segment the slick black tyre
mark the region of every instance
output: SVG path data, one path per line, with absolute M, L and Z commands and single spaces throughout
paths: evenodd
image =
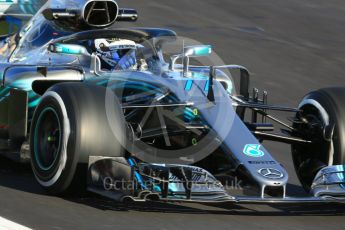
M 112 93 L 108 94 L 105 88 L 81 83 L 64 83 L 53 86 L 45 93 L 36 109 L 31 123 L 30 140 L 31 163 L 34 174 L 39 184 L 49 193 L 53 195 L 61 195 L 77 193 L 84 191 L 87 177 L 87 167 L 89 156 L 102 156 L 123 157 L 125 151 L 126 131 L 125 122 L 121 108 L 115 97 Z M 106 101 L 106 97 L 112 97 L 110 108 L 107 108 Z
M 314 143 L 308 145 L 296 144 L 292 145 L 292 153 L 293 161 L 297 175 L 305 190 L 309 191 L 314 178 L 319 170 L 324 167 L 330 165 L 340 165 L 345 164 L 345 87 L 336 87 L 332 88 L 327 88 L 314 91 L 305 96 L 299 107 L 301 111 L 296 115 L 296 119 L 293 126 L 296 130 L 295 135 L 312 141 Z

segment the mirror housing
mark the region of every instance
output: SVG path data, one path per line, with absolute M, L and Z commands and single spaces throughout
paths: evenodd
M 54 43 L 53 43 L 48 46 L 48 51 L 52 52 L 53 53 L 64 54 L 75 55 L 79 55 L 90 56 L 86 48 L 80 45 L 72 44 Z
M 183 62 L 183 75 L 186 76 L 187 76 L 188 71 L 189 67 L 189 58 L 192 57 L 198 57 L 209 56 L 212 52 L 212 46 L 210 45 L 195 45 L 197 46 L 192 46 L 184 47 L 183 52 L 182 54 L 174 55 L 171 58 L 169 66 L 170 70 L 173 71 L 175 70 L 175 65 L 177 60 L 181 58 L 182 58 Z
M 194 57 L 209 56 L 212 52 L 212 46 L 210 45 L 199 45 L 195 46 L 189 46 L 184 48 L 184 56 L 187 57 Z

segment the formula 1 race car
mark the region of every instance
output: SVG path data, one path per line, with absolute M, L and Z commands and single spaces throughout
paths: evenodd
M 212 57 L 212 47 L 208 45 L 182 45 L 178 53 L 167 52 L 165 48 L 179 39 L 174 31 L 165 29 L 143 28 L 113 28 L 117 21 L 136 21 L 138 17 L 135 9 L 119 8 L 115 0 L 75 0 L 71 1 L 53 0 L 47 2 L 33 15 L 13 11 L 12 5 L 27 4 L 31 1 L 0 1 L 1 10 L 0 21 L 8 23 L 15 22 L 17 29 L 0 37 L 0 147 L 2 155 L 20 161 L 30 161 L 37 182 L 50 194 L 61 195 L 87 189 L 119 201 L 144 201 L 225 202 L 280 202 L 284 203 L 343 202 L 345 195 L 345 103 L 345 87 L 321 89 L 307 94 L 297 108 L 292 108 L 267 104 L 267 92 L 260 96 L 256 88 L 251 94 L 249 70 L 239 65 L 197 65 L 202 58 Z M 287 197 L 286 192 L 288 174 L 284 167 L 272 157 L 261 143 L 266 140 L 291 144 L 293 161 L 298 178 L 310 197 Z M 235 195 L 228 191 L 229 181 L 238 178 L 251 190 L 251 195 Z M 292 118 L 289 123 L 271 115 L 268 111 L 279 111 L 289 113 Z M 274 132 L 275 128 L 269 120 L 281 128 L 281 132 Z

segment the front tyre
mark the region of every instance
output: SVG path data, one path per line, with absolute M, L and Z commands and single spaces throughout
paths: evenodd
M 40 185 L 50 193 L 55 194 L 59 194 L 66 190 L 69 186 L 76 170 L 77 163 L 76 161 L 78 160 L 73 151 L 67 154 L 68 143 L 70 139 L 71 131 L 66 107 L 64 102 L 60 95 L 55 92 L 48 92 L 42 99 L 36 110 L 32 121 L 30 137 L 31 159 L 32 168 L 35 176 Z M 74 145 L 70 141 L 69 145 Z
M 345 87 L 335 87 L 322 89 L 309 93 L 302 101 L 299 107 L 300 111 L 296 116 L 296 120 L 293 125 L 295 129 L 295 135 L 312 141 L 313 143 L 309 145 L 296 144 L 292 145 L 292 156 L 296 172 L 303 187 L 308 191 L 318 171 L 322 168 L 329 165 L 340 165 L 345 164 Z
M 84 83 L 62 83 L 54 86 L 45 93 L 36 109 L 31 124 L 30 141 L 31 163 L 34 174 L 39 184 L 49 193 L 53 195 L 61 195 L 84 191 L 86 183 L 88 160 L 90 156 L 115 157 L 123 157 L 125 153 L 125 142 L 127 135 L 126 123 L 120 105 L 115 98 L 112 102 L 106 109 L 105 96 L 115 96 L 106 92 L 106 88 L 98 86 L 88 85 Z

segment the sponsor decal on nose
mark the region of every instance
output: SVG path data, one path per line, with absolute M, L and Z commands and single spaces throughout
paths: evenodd
M 260 157 L 264 156 L 264 152 L 261 150 L 260 149 L 261 145 L 257 144 L 249 144 L 245 145 L 243 152 L 246 155 L 252 157 Z

